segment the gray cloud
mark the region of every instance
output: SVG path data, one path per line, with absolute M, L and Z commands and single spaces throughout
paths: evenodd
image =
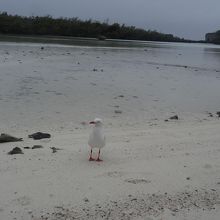
M 51 15 L 55 17 L 78 17 L 82 19 L 92 19 L 102 21 L 109 19 L 109 23 L 116 22 L 123 23 L 127 25 L 134 25 L 146 29 L 154 29 L 162 32 L 169 33 L 182 37 L 193 39 L 203 39 L 206 32 L 214 31 L 220 28 L 220 14 L 219 12 L 220 4 L 219 0 L 158 0 L 0 0 L 0 10 L 10 12 L 8 13 L 23 15 Z

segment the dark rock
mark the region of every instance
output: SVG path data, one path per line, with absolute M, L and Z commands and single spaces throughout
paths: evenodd
M 23 154 L 23 151 L 18 147 L 13 148 L 11 151 L 8 152 L 9 155 L 18 154 Z
M 44 50 L 44 47 L 41 47 L 41 50 Z
M 115 110 L 114 112 L 117 114 L 122 114 L 122 111 L 120 110 Z
M 56 153 L 57 151 L 58 150 L 54 147 L 50 148 L 52 149 L 52 153 Z
M 21 138 L 17 138 L 13 136 L 3 133 L 0 135 L 0 143 L 11 142 L 23 141 L 23 139 Z
M 28 147 L 24 147 L 24 149 L 30 149 L 30 147 L 26 146 Z
M 51 146 L 52 152 L 52 153 L 56 153 L 57 151 L 58 150 L 62 150 L 60 148 L 52 147 Z
M 172 116 L 168 119 L 174 120 L 178 120 L 178 118 L 179 120 L 178 115 L 173 115 L 175 116 Z
M 84 198 L 84 202 L 89 202 L 89 199 L 88 198 Z
M 37 149 L 42 148 L 44 147 L 41 145 L 35 145 L 31 148 L 33 149 Z
M 170 120 L 166 119 L 163 121 L 167 122 Z
M 51 136 L 51 135 L 47 133 L 37 132 L 35 133 L 34 133 L 30 135 L 28 135 L 29 138 L 33 138 L 34 140 L 38 140 L 46 138 L 50 138 Z
M 220 111 L 219 111 L 215 113 L 218 115 L 216 116 L 220 117 Z
M 209 112 L 208 111 L 209 117 L 213 117 L 213 114 Z

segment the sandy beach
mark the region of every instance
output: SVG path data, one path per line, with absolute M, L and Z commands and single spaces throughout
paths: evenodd
M 120 219 L 157 220 L 197 220 L 219 220 L 220 212 L 220 121 L 216 112 L 220 111 L 219 95 L 220 81 L 220 47 L 182 44 L 151 43 L 142 47 L 107 47 L 73 46 L 53 44 L 0 42 L 0 133 L 5 133 L 24 138 L 22 142 L 0 143 L 0 219 L 7 220 L 15 219 L 20 220 Z M 107 143 L 101 154 L 103 162 L 88 162 L 89 150 L 87 142 L 92 127 L 88 123 L 96 117 L 103 118 Z M 51 139 L 31 140 L 28 135 L 38 131 L 51 133 Z M 25 154 L 11 155 L 7 154 L 13 147 L 20 147 Z M 34 145 L 43 145 L 42 149 L 30 149 Z M 169 119 L 178 114 L 178 120 Z M 51 147 L 59 148 L 55 154 Z

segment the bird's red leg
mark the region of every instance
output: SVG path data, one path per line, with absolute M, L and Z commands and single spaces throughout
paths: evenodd
M 89 161 L 94 161 L 96 159 L 92 158 L 92 149 L 91 149 Z
M 100 156 L 100 150 L 99 148 L 98 157 L 96 161 L 100 162 L 102 161 L 104 161 L 99 158 Z

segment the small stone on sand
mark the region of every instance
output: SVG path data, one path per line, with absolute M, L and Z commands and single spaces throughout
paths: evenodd
M 117 114 L 122 114 L 122 111 L 120 110 L 115 110 L 114 112 Z
M 31 148 L 33 149 L 37 149 L 42 148 L 44 147 L 41 145 L 35 145 Z
M 9 155 L 18 154 L 23 154 L 23 151 L 18 147 L 13 148 L 11 151 L 8 152 Z
M 175 116 L 171 116 L 170 119 L 173 120 L 178 120 L 178 118 L 179 120 L 178 115 L 173 115 Z

